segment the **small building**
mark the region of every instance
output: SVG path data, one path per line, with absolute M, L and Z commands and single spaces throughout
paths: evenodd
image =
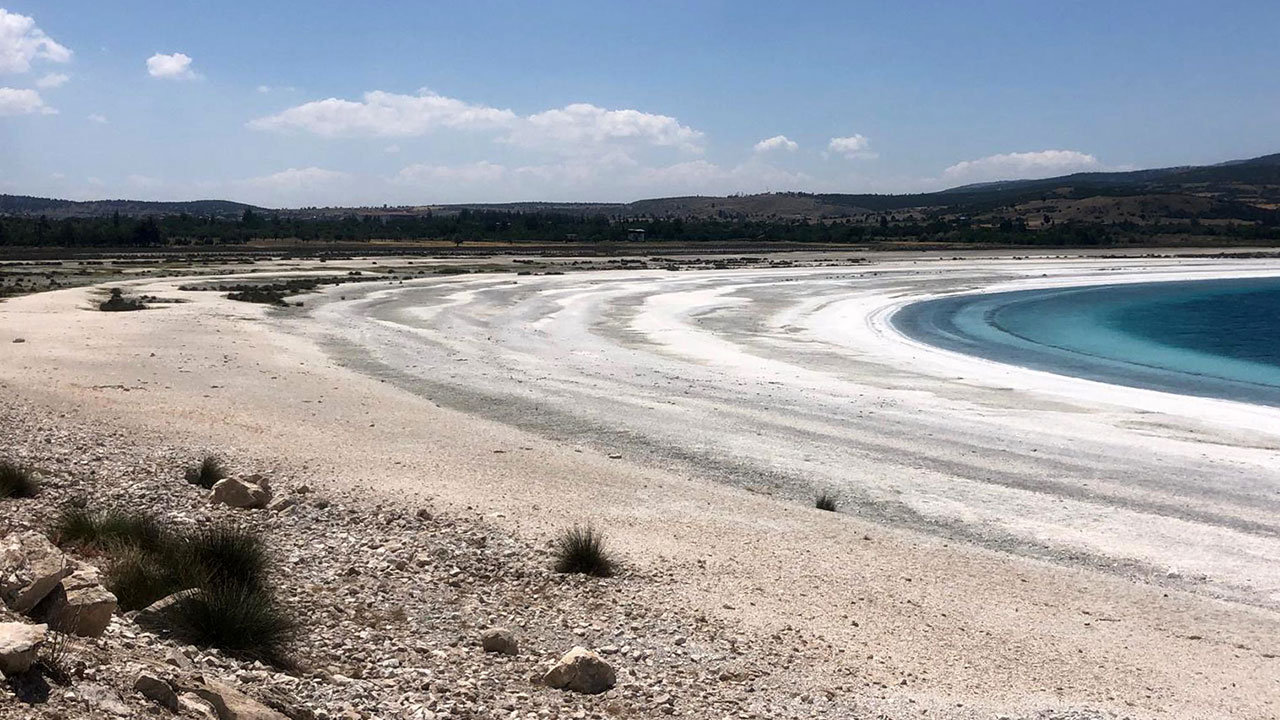
M 644 241 L 646 238 L 646 230 L 641 228 L 627 228 L 627 241 Z

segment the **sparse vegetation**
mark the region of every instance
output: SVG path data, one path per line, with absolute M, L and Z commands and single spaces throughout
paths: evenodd
M 140 301 L 134 298 L 128 298 L 124 297 L 121 288 L 113 288 L 110 292 L 110 297 L 104 302 L 99 305 L 100 310 L 106 312 L 136 311 L 146 309 L 146 306 Z
M 193 643 L 213 646 L 239 656 L 276 663 L 284 663 L 283 648 L 295 625 L 289 615 L 277 604 L 266 578 L 267 560 L 265 546 L 258 533 L 232 526 L 220 526 L 184 532 L 166 528 L 149 515 L 116 510 L 96 511 L 70 507 L 56 520 L 55 531 L 59 542 L 100 551 L 111 558 L 103 580 L 124 610 L 138 610 L 181 590 L 196 589 L 164 615 L 175 631 Z
M 45 677 L 61 685 L 69 684 L 71 680 L 73 667 L 76 659 L 73 649 L 71 636 L 67 633 L 51 629 L 47 631 L 45 641 L 41 646 L 35 663 Z
M 174 564 L 172 556 L 164 553 L 148 552 L 133 547 L 118 547 L 113 550 L 112 561 L 105 574 L 104 585 L 116 596 L 120 608 L 127 611 L 139 610 L 184 588 L 180 568 Z
M 839 503 L 839 499 L 837 495 L 827 490 L 823 490 L 818 493 L 815 499 L 815 508 L 822 511 L 834 512 L 838 510 Z
M 29 469 L 8 460 L 0 460 L 0 499 L 7 498 L 30 498 L 35 496 L 39 490 L 38 482 Z
M 253 288 L 230 293 L 226 297 L 231 300 L 287 307 L 289 305 L 284 299 L 284 294 L 278 290 L 267 288 Z
M 556 541 L 556 557 L 555 568 L 557 572 L 566 573 L 588 574 L 598 577 L 609 577 L 615 574 L 616 570 L 615 562 L 605 548 L 605 540 L 603 534 L 588 524 L 587 526 L 575 526 L 562 532 Z
M 289 664 L 283 650 L 296 631 L 296 622 L 274 600 L 270 592 L 232 583 L 203 588 L 178 602 L 167 614 L 174 630 L 184 640 L 200 645 L 216 647 L 236 656 L 259 660 L 279 666 Z
M 173 554 L 180 559 L 188 578 L 188 586 L 205 588 L 228 586 L 236 586 L 259 591 L 265 587 L 266 561 L 265 549 L 260 536 L 250 531 L 234 527 L 223 526 L 199 530 L 183 538 Z
M 185 478 L 188 483 L 199 486 L 205 489 L 210 489 L 219 481 L 227 477 L 227 472 L 221 460 L 213 455 L 206 455 L 198 464 L 187 469 L 185 473 Z
M 171 535 L 150 514 L 111 509 L 96 511 L 79 508 L 68 508 L 62 512 L 55 522 L 55 534 L 59 544 L 67 544 L 109 552 L 117 548 L 135 548 L 149 552 L 160 551 L 172 542 Z

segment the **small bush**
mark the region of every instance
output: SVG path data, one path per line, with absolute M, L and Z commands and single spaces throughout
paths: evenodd
M 185 472 L 185 478 L 188 483 L 199 486 L 205 489 L 210 489 L 219 481 L 228 476 L 226 470 L 219 457 L 208 455 L 203 458 L 199 464 L 189 468 Z
M 185 641 L 199 645 L 216 647 L 232 655 L 278 665 L 286 664 L 284 648 L 294 635 L 297 627 L 291 616 L 278 605 L 268 591 L 231 584 L 206 588 L 180 601 L 171 608 L 168 618 L 177 634 Z
M 186 574 L 189 586 L 203 587 L 234 586 L 255 590 L 263 589 L 267 562 L 264 544 L 256 533 L 235 527 L 215 527 L 197 531 L 183 539 L 181 546 L 174 553 Z
M 170 556 L 153 552 L 147 552 L 134 548 L 121 548 L 114 553 L 112 563 L 108 568 L 104 579 L 107 589 L 116 595 L 120 609 L 128 611 L 141 609 L 184 588 L 184 584 L 181 578 L 181 568 L 177 567 Z
M 815 508 L 820 510 L 832 512 L 837 511 L 839 503 L 838 497 L 834 493 L 824 490 L 819 492 L 815 499 Z
M 0 498 L 30 498 L 35 496 L 39 489 L 36 479 L 28 469 L 7 460 L 0 460 Z
M 132 298 L 125 298 L 120 288 L 112 288 L 109 299 L 98 306 L 100 310 L 106 312 L 136 311 L 146 309 L 146 306 L 139 300 Z
M 44 643 L 39 648 L 35 664 L 42 672 L 44 676 L 61 685 L 68 685 L 71 681 L 74 667 L 77 663 L 78 659 L 73 649 L 71 636 L 64 632 L 54 630 L 51 628 L 47 631 Z
M 606 550 L 603 534 L 590 526 L 575 526 L 561 533 L 556 542 L 556 559 L 555 568 L 557 572 L 585 574 L 601 577 L 611 577 L 615 572 L 615 563 Z
M 76 545 L 109 551 L 113 548 L 135 548 L 150 552 L 161 551 L 172 542 L 172 538 L 154 518 L 146 513 L 117 510 L 92 511 L 80 508 L 68 508 L 62 512 L 55 522 L 55 532 L 59 543 Z

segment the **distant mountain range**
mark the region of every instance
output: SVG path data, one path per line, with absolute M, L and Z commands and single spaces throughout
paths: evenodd
M 458 212 L 464 208 L 514 212 L 552 212 L 619 217 L 760 219 L 765 220 L 817 220 L 906 211 L 926 215 L 984 215 L 996 212 L 1032 213 L 1055 212 L 1062 217 L 1107 222 L 1126 217 L 1219 218 L 1248 220 L 1280 210 L 1280 153 L 1208 166 L 1189 166 L 1119 172 L 1091 172 L 1044 179 L 1004 181 L 967 185 L 937 192 L 916 194 L 819 194 L 790 192 L 722 197 L 698 196 L 647 199 L 628 203 L 522 203 L 429 205 L 411 207 L 270 209 L 226 201 L 149 202 L 126 200 L 72 201 L 0 194 L 0 215 L 47 216 L 53 219 L 77 217 L 168 215 L 184 214 L 230 218 L 240 218 L 246 210 L 296 217 L 328 217 L 352 213 L 374 215 L 405 215 Z

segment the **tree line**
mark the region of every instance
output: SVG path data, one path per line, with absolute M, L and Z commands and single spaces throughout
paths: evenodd
M 137 217 L 120 216 L 55 219 L 45 217 L 0 217 L 0 246 L 95 248 L 153 248 L 196 245 L 238 245 L 257 239 L 308 242 L 449 241 L 458 244 L 480 241 L 523 243 L 620 243 L 641 236 L 648 241 L 839 243 L 906 242 L 1068 246 L 1153 243 L 1158 236 L 1187 234 L 1262 243 L 1280 242 L 1280 223 L 1202 224 L 1198 221 L 1155 223 L 1107 223 L 1061 222 L 1030 230 L 1021 218 L 993 218 L 978 224 L 963 218 L 936 217 L 928 220 L 883 214 L 855 221 L 845 220 L 820 222 L 797 219 L 655 218 L 621 218 L 598 215 L 461 209 L 457 212 L 410 215 L 349 215 L 338 217 L 302 217 L 246 210 L 238 220 L 185 214 Z

